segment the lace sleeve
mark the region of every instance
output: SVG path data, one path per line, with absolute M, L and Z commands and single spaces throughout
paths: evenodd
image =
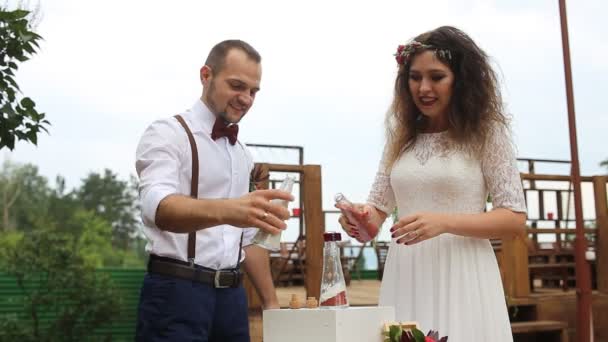
M 517 168 L 513 144 L 508 130 L 505 128 L 494 126 L 482 152 L 481 164 L 485 182 L 492 198 L 492 203 L 494 208 L 505 208 L 517 212 L 526 212 L 526 208 L 521 180 L 519 172 Z
M 374 206 L 388 215 L 392 213 L 396 204 L 394 194 L 390 182 L 390 170 L 387 169 L 386 162 L 386 158 L 387 146 L 385 146 L 383 151 L 381 160 L 373 183 L 367 200 L 367 203 Z

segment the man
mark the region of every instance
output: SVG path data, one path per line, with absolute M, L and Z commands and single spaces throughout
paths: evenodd
M 294 200 L 290 194 L 276 190 L 262 190 L 249 193 L 249 176 L 253 166 L 252 158 L 246 147 L 237 140 L 238 123 L 250 108 L 260 87 L 261 75 L 260 54 L 247 43 L 237 40 L 228 40 L 215 45 L 200 72 L 203 89 L 202 96 L 188 112 L 152 123 L 143 134 L 136 152 L 136 167 L 140 180 L 140 196 L 150 259 L 142 288 L 138 312 L 137 341 L 249 341 L 247 302 L 239 268 L 243 259 L 243 266 L 258 291 L 265 308 L 279 308 L 270 273 L 267 251 L 250 243 L 258 228 L 274 234 L 286 228 L 285 220 L 289 217 L 288 209 L 271 203 L 271 199 Z

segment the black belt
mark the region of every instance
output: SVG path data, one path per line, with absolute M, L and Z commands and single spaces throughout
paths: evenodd
M 153 273 L 176 277 L 182 279 L 194 281 L 210 285 L 215 288 L 235 288 L 240 286 L 242 279 L 242 272 L 238 269 L 215 270 L 196 265 L 191 265 L 187 262 L 154 255 L 150 255 L 147 271 Z

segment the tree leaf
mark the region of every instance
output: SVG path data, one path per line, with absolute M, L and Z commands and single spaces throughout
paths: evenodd
M 24 97 L 20 102 L 22 106 L 26 109 L 32 109 L 35 107 L 35 103 L 28 97 Z
M 6 146 L 11 150 L 13 150 L 14 149 L 15 139 L 14 135 L 10 134 L 3 139 L 2 139 L 5 146 Z
M 15 94 L 15 90 L 11 88 L 8 88 L 5 90 L 8 96 L 8 99 L 10 103 L 12 103 L 14 102 L 16 98 Z
M 13 20 L 17 20 L 25 18 L 30 12 L 26 10 L 24 10 L 19 9 L 8 13 L 12 14 L 11 15 L 11 17 Z
M 391 325 L 389 329 L 389 336 L 391 341 L 399 341 L 401 337 L 402 331 L 401 327 L 396 325 Z
M 23 44 L 23 49 L 29 53 L 32 54 L 36 53 L 35 52 L 34 48 L 33 48 L 29 42 L 27 42 Z
M 14 57 L 21 62 L 25 62 L 25 61 L 29 60 L 29 57 L 28 57 L 24 55 L 19 55 Z
M 35 145 L 37 145 L 37 130 L 32 130 L 27 133 L 28 140 L 34 144 Z
M 416 342 L 425 342 L 425 337 L 423 332 L 415 328 L 413 329 L 412 330 L 412 334 L 414 337 Z
M 10 76 L 6 76 L 5 78 L 15 89 L 20 90 L 18 85 L 14 79 Z
M 31 40 L 35 38 L 34 37 L 30 32 L 20 32 L 19 36 L 23 42 L 27 43 Z
M 18 138 L 20 140 L 26 140 L 27 138 L 27 137 L 26 133 L 20 131 L 16 131 L 15 134 Z
M 12 116 L 16 115 L 15 111 L 10 103 L 6 103 L 0 110 L 2 113 L 6 113 L 10 119 L 11 115 Z

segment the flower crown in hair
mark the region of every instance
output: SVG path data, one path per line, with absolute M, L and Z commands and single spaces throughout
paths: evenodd
M 442 59 L 452 60 L 451 52 L 447 49 L 441 49 L 431 45 L 421 43 L 415 40 L 414 40 L 409 43 L 405 45 L 399 45 L 396 53 L 395 54 L 396 60 L 399 65 L 407 65 L 410 61 L 413 55 L 417 52 L 423 50 L 428 50 L 432 51 Z

